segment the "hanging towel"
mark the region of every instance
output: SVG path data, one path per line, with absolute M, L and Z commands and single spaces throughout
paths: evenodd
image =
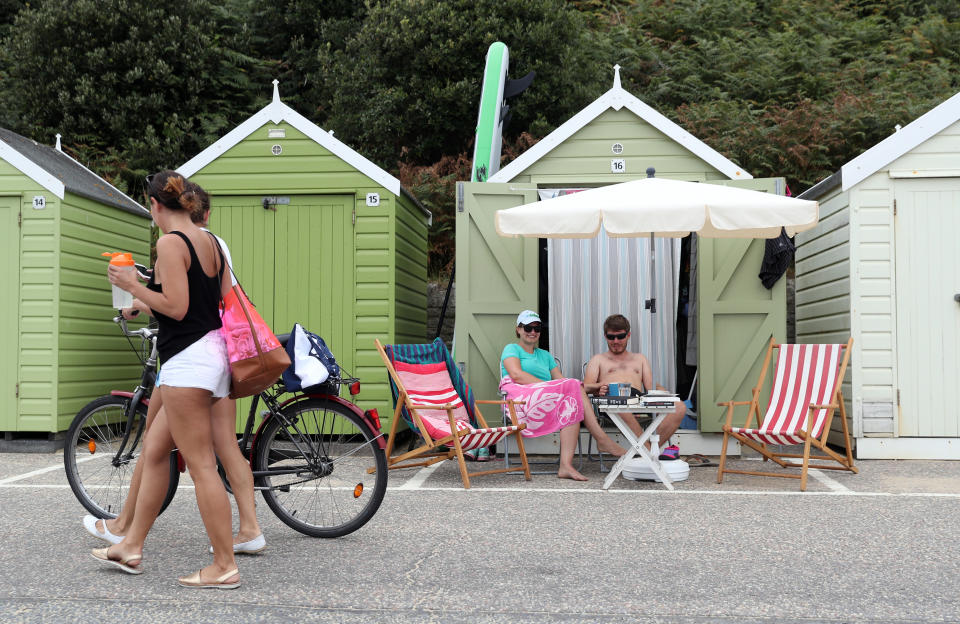
M 761 270 L 758 276 L 765 288 L 771 289 L 788 268 L 794 256 L 795 246 L 793 242 L 787 235 L 786 230 L 782 228 L 781 233 L 777 238 L 767 239 L 765 245 L 765 251 L 761 266 Z

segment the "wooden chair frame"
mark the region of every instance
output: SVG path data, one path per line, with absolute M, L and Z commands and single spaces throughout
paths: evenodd
M 419 410 L 438 410 L 437 405 L 417 405 L 411 401 L 400 378 L 379 339 L 375 339 L 376 347 L 399 393 L 396 404 L 385 450 L 389 470 L 427 466 L 450 459 L 457 459 L 464 488 L 470 489 L 470 477 L 513 472 L 522 472 L 528 482 L 532 479 L 521 433 L 526 427 L 526 423 L 519 423 L 516 413 L 516 405 L 522 405 L 523 401 L 499 400 L 475 400 L 474 405 L 474 414 L 479 425 L 484 429 L 490 428 L 480 410 L 479 405 L 498 405 L 507 410 L 513 425 L 518 429 L 509 435 L 515 436 L 521 461 L 520 466 L 469 472 L 461 445 L 461 439 L 472 432 L 458 431 L 453 406 L 449 403 L 439 409 L 446 409 L 451 431 L 458 433 L 432 440 L 420 416 Z M 393 456 L 399 425 L 403 419 L 402 412 L 404 406 L 411 416 L 424 443 L 420 446 L 399 455 Z M 447 445 L 447 450 L 440 449 Z
M 716 483 L 722 483 L 724 473 L 799 479 L 801 492 L 806 490 L 808 472 L 809 468 L 836 470 L 845 470 L 855 473 L 859 472 L 854 463 L 846 413 L 841 387 L 849 360 L 853 341 L 852 336 L 846 343 L 834 390 L 828 404 L 808 404 L 806 428 L 790 433 L 803 439 L 803 453 L 791 453 L 775 452 L 766 445 L 732 431 L 732 421 L 735 407 L 749 405 L 745 423 L 742 428 L 750 428 L 754 417 L 758 427 L 762 425 L 763 419 L 759 406 L 759 395 L 772 358 L 773 350 L 782 347 L 771 337 L 759 379 L 752 391 L 752 399 L 748 401 L 730 401 L 718 403 L 719 407 L 726 407 L 726 419 L 722 429 L 724 433 Z M 726 469 L 726 456 L 728 441 L 731 436 L 742 444 L 760 453 L 765 461 L 772 461 L 785 468 L 794 467 L 802 468 L 800 474 Z M 826 446 L 835 411 L 839 410 L 845 453 L 840 454 Z M 807 433 L 813 430 L 816 411 L 827 409 L 822 432 L 818 438 Z M 811 446 L 815 446 L 824 455 L 811 455 Z M 823 460 L 837 463 L 811 463 L 811 460 Z M 802 463 L 790 461 L 802 457 Z

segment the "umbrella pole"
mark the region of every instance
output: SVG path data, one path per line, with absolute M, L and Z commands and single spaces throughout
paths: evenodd
M 655 256 L 655 242 L 654 233 L 650 232 L 650 275 L 651 297 L 645 301 L 645 309 L 649 309 L 652 315 L 656 313 L 656 293 Z

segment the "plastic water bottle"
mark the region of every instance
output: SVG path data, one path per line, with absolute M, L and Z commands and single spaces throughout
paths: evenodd
M 135 264 L 131 254 L 120 252 L 105 252 L 101 255 L 111 257 L 110 265 L 124 270 L 135 271 Z M 133 298 L 132 294 L 115 285 L 112 285 L 112 300 L 114 309 L 122 309 L 132 307 L 133 303 Z

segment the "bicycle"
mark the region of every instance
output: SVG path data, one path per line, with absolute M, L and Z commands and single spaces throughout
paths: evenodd
M 386 447 L 376 409 L 364 411 L 350 401 L 339 396 L 341 386 L 347 385 L 351 395 L 359 394 L 359 379 L 339 376 L 302 392 L 289 393 L 280 382 L 254 397 L 238 444 L 252 466 L 254 483 L 275 515 L 291 528 L 314 537 L 337 538 L 359 529 L 374 516 L 381 503 L 387 486 Z M 129 481 L 142 447 L 149 398 L 156 380 L 157 361 L 156 330 L 148 327 L 130 331 L 120 315 L 114 319 L 144 364 L 141 380 L 133 392 L 116 391 L 92 401 L 78 412 L 66 434 L 64 460 L 68 482 L 82 506 L 99 518 L 115 518 L 126 497 Z M 175 494 L 184 463 L 175 449 L 170 458 L 170 483 L 161 510 L 166 509 Z M 133 337 L 141 338 L 140 349 L 133 345 Z M 229 484 L 221 468 L 221 476 L 229 491 Z M 278 335 L 284 345 L 289 335 Z

